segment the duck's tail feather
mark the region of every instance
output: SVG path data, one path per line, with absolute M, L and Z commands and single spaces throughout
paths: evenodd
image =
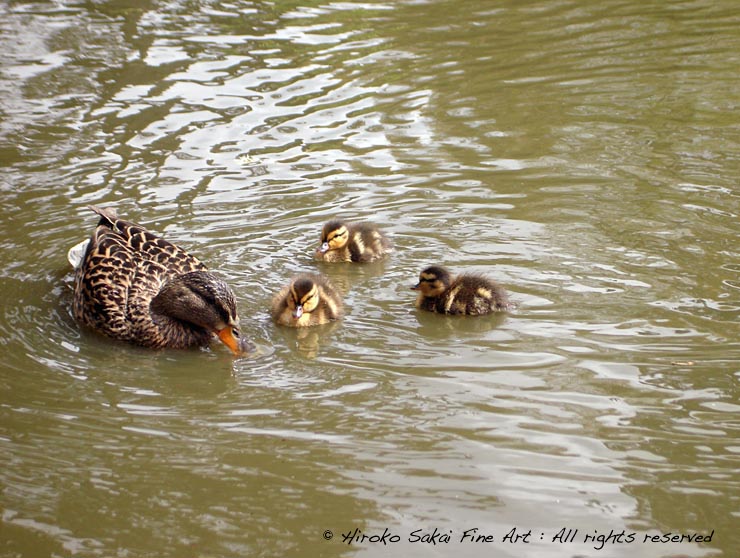
M 103 208 L 92 205 L 87 207 L 99 215 L 101 216 L 101 220 L 98 226 L 102 225 L 106 225 L 113 226 L 118 218 L 117 212 L 114 207 L 109 207 Z

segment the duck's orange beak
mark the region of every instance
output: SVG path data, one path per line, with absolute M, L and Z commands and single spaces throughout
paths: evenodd
M 235 335 L 233 326 L 228 326 L 218 331 L 218 337 L 232 352 L 235 356 L 239 356 L 247 352 L 250 345 L 246 340 L 243 340 Z

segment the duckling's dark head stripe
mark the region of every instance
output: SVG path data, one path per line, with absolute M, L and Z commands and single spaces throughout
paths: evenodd
M 341 238 L 347 236 L 347 229 L 343 227 L 340 227 L 342 228 L 333 231 L 327 236 L 328 240 L 333 240 L 339 238 Z
M 304 295 L 300 301 L 301 304 L 308 306 L 308 302 L 318 296 L 318 291 L 314 288 L 313 290 L 308 293 Z
M 326 242 L 331 240 L 337 237 L 343 236 L 347 234 L 347 229 L 343 222 L 338 220 L 332 220 L 325 224 L 322 230 L 322 241 Z
M 291 295 L 296 304 L 304 304 L 309 300 L 318 294 L 314 282 L 308 278 L 299 278 L 293 282 L 290 288 Z
M 445 268 L 437 265 L 433 265 L 426 268 L 420 273 L 420 278 L 425 279 L 431 282 L 437 280 L 438 280 L 448 285 L 452 280 L 450 272 Z

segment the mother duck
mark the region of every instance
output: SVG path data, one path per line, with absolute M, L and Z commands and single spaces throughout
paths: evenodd
M 227 284 L 216 275 L 208 271 L 205 265 L 182 249 L 135 224 L 118 218 L 115 209 L 90 206 L 101 217 L 76 268 L 74 289 L 73 314 L 78 322 L 107 336 L 151 348 L 182 348 L 207 346 L 215 335 L 236 355 L 245 354 L 253 345 L 240 335 L 235 296 Z

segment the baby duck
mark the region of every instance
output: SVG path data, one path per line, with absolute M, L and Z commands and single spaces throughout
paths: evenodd
M 325 324 L 342 317 L 343 305 L 340 295 L 326 278 L 319 275 L 309 274 L 304 274 L 295 278 L 275 295 L 272 301 L 271 315 L 276 324 L 293 327 L 307 327 Z
M 391 251 L 391 243 L 384 233 L 371 223 L 346 223 L 340 220 L 333 220 L 326 223 L 323 227 L 321 235 L 321 244 L 315 252 L 315 258 L 325 262 L 372 262 L 383 258 Z
M 439 266 L 430 266 L 423 270 L 420 274 L 419 282 L 411 289 L 419 291 L 415 306 L 420 309 L 443 314 L 470 315 L 484 315 L 492 312 L 509 310 L 510 306 L 505 290 L 500 285 L 481 275 L 473 274 L 462 274 L 454 278 L 446 268 Z

